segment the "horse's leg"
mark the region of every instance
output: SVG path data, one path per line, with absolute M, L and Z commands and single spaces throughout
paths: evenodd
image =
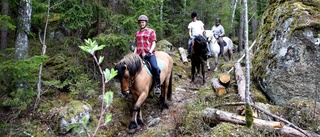
M 219 58 L 219 54 L 217 53 L 214 54 L 215 58 L 215 67 L 214 71 L 217 71 L 218 69 Z
M 195 70 L 195 64 L 192 60 L 191 62 L 192 69 L 191 72 L 191 78 L 192 82 L 194 82 L 194 78 Z
M 233 60 L 233 52 L 230 48 L 228 51 L 229 55 L 228 53 L 229 57 L 229 60 Z
M 207 59 L 207 68 L 209 72 L 211 68 L 210 67 L 209 59 Z
M 168 92 L 169 89 L 168 89 L 171 83 L 170 84 L 171 80 L 171 73 L 167 75 L 166 76 L 166 77 L 163 83 L 161 88 L 162 92 L 161 97 L 160 95 L 161 110 L 167 109 L 169 108 L 167 104 L 167 100 Z
M 203 79 L 203 84 L 205 84 L 205 73 L 204 68 L 205 64 L 204 66 L 205 62 L 206 61 L 202 61 L 201 66 L 202 75 Z
M 128 133 L 134 133 L 138 127 L 138 123 L 139 124 L 137 119 L 140 112 L 140 108 L 145 99 L 147 98 L 148 94 L 148 90 L 143 91 L 140 95 L 140 96 L 133 95 L 134 100 L 136 100 L 136 102 L 134 106 L 133 111 L 132 117 L 128 128 Z M 139 121 L 139 122 L 143 122 L 142 117 L 141 117 Z
M 221 54 L 225 62 L 229 62 L 228 61 L 225 55 L 223 55 L 229 51 L 227 51 L 225 50 L 229 50 L 228 49 L 224 49 L 224 51 L 225 51 L 227 52 L 224 52 Z
M 200 68 L 200 64 L 201 66 L 200 62 L 198 62 L 196 68 L 197 66 L 197 76 L 200 76 L 200 70 L 201 72 Z

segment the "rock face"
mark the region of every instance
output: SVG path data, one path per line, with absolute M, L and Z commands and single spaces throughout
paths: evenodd
M 271 0 L 268 5 L 260 23 L 260 27 L 257 38 L 257 43 L 258 47 L 255 50 L 255 56 L 252 62 L 253 66 L 252 71 L 252 75 L 254 80 L 268 97 L 274 102 L 279 105 L 283 104 L 290 99 L 294 97 L 302 97 L 307 99 L 320 101 L 319 97 L 320 95 L 319 89 L 320 87 L 320 47 L 316 39 L 320 36 L 320 0 L 310 0 L 306 1 L 294 0 Z

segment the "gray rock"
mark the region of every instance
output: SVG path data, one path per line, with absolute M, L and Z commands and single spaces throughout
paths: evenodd
M 255 58 L 262 58 L 261 60 L 253 59 L 253 64 L 254 78 L 259 85 L 259 86 L 268 97 L 274 102 L 279 105 L 283 104 L 287 101 L 294 97 L 301 97 L 307 99 L 320 101 L 316 94 L 320 80 L 320 49 L 315 40 L 318 36 L 319 32 L 317 28 L 320 28 L 319 19 L 309 12 L 319 12 L 319 9 L 315 8 L 306 9 L 301 7 L 309 7 L 301 3 L 290 0 L 286 1 L 292 1 L 292 5 L 286 5 L 286 2 L 274 2 L 275 6 L 269 6 L 268 12 L 268 16 L 264 16 L 265 19 L 269 18 L 272 22 L 263 22 L 260 31 L 258 38 L 258 46 L 260 46 Z M 298 3 L 301 6 L 293 6 Z M 318 11 L 311 11 L 313 10 L 318 10 Z

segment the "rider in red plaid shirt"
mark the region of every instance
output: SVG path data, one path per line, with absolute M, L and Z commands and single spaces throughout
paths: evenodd
M 149 18 L 145 15 L 142 15 L 138 17 L 138 21 L 140 26 L 140 30 L 135 33 L 135 41 L 136 49 L 135 47 L 134 53 L 136 53 L 140 55 L 140 57 L 144 58 L 145 60 L 149 61 L 152 68 L 152 74 L 155 79 L 156 83 L 155 95 L 160 96 L 161 94 L 160 74 L 160 70 L 157 64 L 157 61 L 155 56 L 156 36 L 155 31 L 152 29 L 147 27 L 148 19 Z

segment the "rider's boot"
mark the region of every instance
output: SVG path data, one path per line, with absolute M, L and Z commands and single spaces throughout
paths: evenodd
M 159 75 L 155 77 L 156 86 L 155 90 L 155 94 L 156 96 L 160 96 L 161 94 L 161 85 L 160 74 L 157 74 Z

